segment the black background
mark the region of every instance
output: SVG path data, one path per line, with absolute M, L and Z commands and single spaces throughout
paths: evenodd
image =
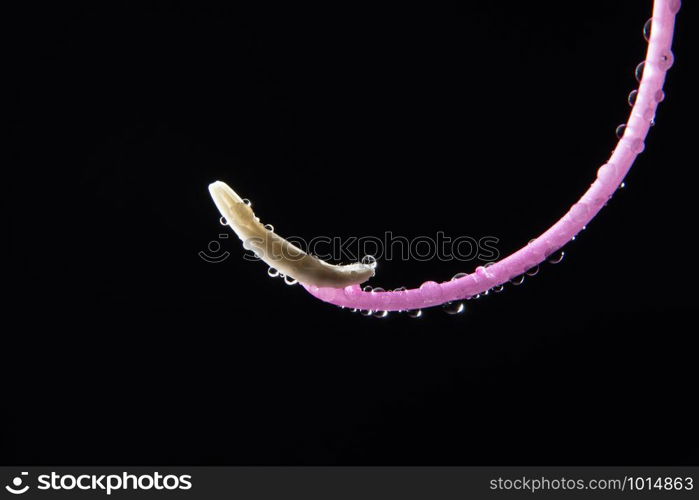
M 220 178 L 254 201 L 256 212 L 282 235 L 381 236 L 386 230 L 401 235 L 497 236 L 502 254 L 514 250 L 552 224 L 587 187 L 615 144 L 614 130 L 628 115 L 626 96 L 636 83 L 632 72 L 646 51 L 641 29 L 650 14 L 650 1 L 595 2 L 472 2 L 466 14 L 346 7 L 335 10 L 240 12 L 221 5 L 131 3 L 71 10 L 55 6 L 17 14 L 5 79 L 10 81 L 12 161 L 2 169 L 9 254 L 2 342 L 4 381 L 0 461 L 5 464 L 454 464 L 699 464 L 696 397 L 697 351 L 693 257 L 697 186 L 686 177 L 696 164 L 689 118 L 697 82 L 691 78 L 692 1 L 680 11 L 666 100 L 624 188 L 567 250 L 565 261 L 500 294 L 469 302 L 466 314 L 456 317 L 431 309 L 418 321 L 396 313 L 385 319 L 366 318 L 314 300 L 302 289 L 268 278 L 263 264 L 243 261 L 240 245 L 226 244 L 232 256 L 221 264 L 207 264 L 196 255 L 223 231 L 206 185 Z M 481 262 L 380 262 L 373 286 L 416 286 L 426 279 L 444 280 Z

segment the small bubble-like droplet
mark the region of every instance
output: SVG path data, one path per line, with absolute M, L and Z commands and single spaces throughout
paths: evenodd
M 557 250 L 559 251 L 555 252 L 548 256 L 547 261 L 548 263 L 553 264 L 559 264 L 563 259 L 566 253 L 562 250 Z
M 442 308 L 447 314 L 451 315 L 455 315 L 463 313 L 465 309 L 463 302 L 455 301 L 457 302 L 448 302 L 443 305 Z
M 655 92 L 655 101 L 659 103 L 663 101 L 665 98 L 665 94 L 663 90 L 661 89 Z
M 617 137 L 617 138 L 621 139 L 623 136 L 626 129 L 626 124 L 622 124 L 617 127 L 615 132 Z
M 451 281 L 452 281 L 468 276 L 468 273 L 461 272 L 454 275 L 451 279 Z
M 389 312 L 384 310 L 385 311 L 378 311 L 374 312 L 373 316 L 379 318 L 386 318 L 389 314 Z
M 570 216 L 574 221 L 578 222 L 582 222 L 588 217 L 589 213 L 589 208 L 587 204 L 582 202 L 574 204 L 571 208 L 569 212 Z
M 638 90 L 636 89 L 635 89 L 631 91 L 628 96 L 628 101 L 629 105 L 633 107 L 635 103 L 638 94 Z
M 362 288 L 362 291 L 367 292 L 367 293 L 372 292 L 373 288 L 372 286 L 368 285 L 367 285 Z
M 652 23 L 653 19 L 649 18 L 645 23 L 643 27 L 643 36 L 646 41 L 650 41 Z
M 672 66 L 674 62 L 674 57 L 673 53 L 669 50 L 662 53 L 659 57 L 658 62 L 658 66 L 664 71 L 669 70 Z
M 617 174 L 617 166 L 613 163 L 606 163 L 599 168 L 597 174 L 597 178 L 603 183 L 607 183 L 611 182 L 616 178 Z
M 344 294 L 347 298 L 352 299 L 353 299 L 359 296 L 362 290 L 359 286 L 359 285 L 354 284 L 356 285 L 349 285 L 344 288 Z
M 634 138 L 627 141 L 626 140 L 626 144 L 629 148 L 630 149 L 636 153 L 640 153 L 644 151 L 645 147 L 645 143 L 639 138 Z M 653 123 L 651 121 L 651 127 Z
M 493 289 L 495 293 L 499 293 L 503 291 L 504 289 L 504 285 L 502 284 L 495 286 Z
M 537 265 L 533 267 L 526 271 L 526 274 L 529 276 L 534 276 L 538 274 L 539 270 L 539 265 Z
M 264 227 L 266 230 L 270 231 L 274 231 L 274 229 L 273 225 L 269 224 L 265 224 Z
M 640 62 L 635 69 L 635 72 L 634 72 L 636 80 L 639 82 L 641 81 L 643 74 L 645 65 L 645 61 Z
M 372 268 L 375 268 L 377 264 L 376 258 L 371 255 L 367 255 L 362 258 L 361 263 Z
M 626 183 L 624 182 L 623 182 L 619 185 L 619 189 L 624 189 L 626 187 Z
M 521 285 L 524 282 L 525 276 L 526 275 L 522 274 L 511 279 L 510 282 L 512 285 L 517 286 Z
M 409 317 L 414 318 L 418 318 L 422 317 L 423 314 L 421 309 L 416 309 L 414 310 L 409 310 L 407 313 Z
M 225 226 L 229 224 L 228 223 L 225 217 L 221 216 L 219 221 L 221 225 Z
M 373 312 L 372 310 L 361 310 L 360 313 L 361 315 L 366 316 L 370 316 L 374 313 Z
M 681 4 L 681 0 L 670 0 L 668 7 L 671 12 L 671 13 L 675 14 L 680 10 Z
M 422 295 L 425 300 L 430 301 L 438 300 L 442 295 L 442 291 L 441 286 L 437 283 L 433 281 L 429 281 L 422 284 L 419 289 Z
M 270 267 L 267 272 L 268 276 L 274 278 L 278 277 L 280 273 L 279 272 L 277 269 Z
M 246 198 L 242 200 L 243 203 L 249 207 L 253 206 L 252 205 L 252 201 Z
M 289 276 L 284 276 L 284 280 L 285 284 L 290 285 L 294 285 L 298 283 L 299 282 L 295 279 Z
M 485 267 L 487 266 L 478 266 L 475 270 L 475 274 L 480 278 L 487 280 L 490 280 L 495 278 L 495 276 Z

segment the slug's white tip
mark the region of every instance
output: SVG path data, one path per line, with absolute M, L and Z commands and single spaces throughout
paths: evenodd
M 226 183 L 219 181 L 215 181 L 209 185 L 208 189 L 212 197 L 216 201 L 222 201 L 226 200 L 229 202 L 234 201 L 232 202 L 243 203 L 243 199 L 231 188 Z

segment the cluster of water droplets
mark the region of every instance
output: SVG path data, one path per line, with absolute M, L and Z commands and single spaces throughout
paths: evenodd
M 669 49 L 659 56 L 658 60 L 653 63 L 661 70 L 666 71 L 674 64 L 674 55 Z M 651 37 L 653 24 L 653 18 L 649 18 L 645 23 L 642 31 L 644 39 L 649 42 Z M 634 72 L 636 80 L 640 83 L 647 65 L 648 61 L 644 60 L 637 65 Z M 648 109 L 642 111 L 642 116 L 651 126 L 655 126 L 655 110 L 649 107 Z M 631 139 L 629 145 L 634 151 L 639 153 L 643 151 L 644 147 L 643 141 L 639 139 Z M 635 105 L 638 95 L 638 89 L 634 89 L 629 94 L 627 100 L 631 108 Z M 627 125 L 622 123 L 615 130 L 617 138 L 622 139 L 626 133 Z M 665 97 L 663 90 L 658 90 L 654 97 L 655 103 L 661 103 Z M 670 4 L 669 8 L 674 13 L 678 12 L 681 2 L 678 0 L 674 0 Z
M 296 279 L 279 272 L 276 268 L 270 267 L 267 271 L 268 276 L 272 278 L 282 278 L 285 284 L 290 285 L 294 285 L 298 283 Z
M 466 301 L 479 299 L 493 293 L 501 293 L 505 288 L 504 282 L 473 296 L 460 300 L 450 301 L 441 305 L 441 310 L 449 316 L 461 315 L 467 311 Z M 508 283 L 514 286 L 518 286 L 525 282 L 525 278 L 530 278 L 539 274 L 541 266 L 535 265 L 521 274 L 512 278 Z M 429 281 L 422 284 L 419 289 L 426 298 L 434 298 L 436 294 L 442 294 L 440 284 Z M 389 316 L 389 312 L 385 310 L 356 309 L 350 311 L 369 317 L 385 318 Z M 546 256 L 545 262 L 552 265 L 560 264 L 563 260 L 566 252 L 560 249 Z M 404 313 L 408 317 L 417 319 L 426 316 L 423 309 L 399 310 L 395 313 Z M 366 293 L 382 293 L 386 291 L 382 288 L 366 285 L 360 289 Z M 461 272 L 454 275 L 451 280 L 456 280 L 468 276 L 468 273 Z M 490 262 L 478 269 L 482 271 L 495 263 Z M 406 291 L 405 287 L 393 289 L 393 292 Z M 368 260 L 362 261 L 367 264 L 373 261 Z
M 387 318 L 389 315 L 389 311 L 381 309 L 372 310 L 368 309 L 364 310 L 357 309 L 353 309 L 352 312 L 358 312 L 365 316 L 372 316 L 378 318 Z M 383 293 L 387 291 L 382 288 L 367 285 L 362 288 L 362 291 L 369 293 Z M 366 265 L 371 265 L 376 266 L 376 259 L 372 256 L 367 256 L 362 259 L 362 263 Z M 405 290 L 405 286 L 394 290 L 395 291 L 400 291 Z

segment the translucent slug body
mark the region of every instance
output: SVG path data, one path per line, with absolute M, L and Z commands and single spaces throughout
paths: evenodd
M 558 222 L 519 250 L 487 267 L 478 267 L 472 274 L 462 274 L 449 281 L 440 283 L 429 281 L 414 289 L 387 291 L 379 289 L 364 291 L 358 285 L 374 274 L 374 267 L 358 264 L 347 266 L 333 266 L 308 255 L 260 225 L 252 212 L 228 186 L 219 182 L 212 184 L 210 190 L 218 208 L 242 240 L 263 236 L 260 245 L 250 247 L 257 253 L 280 248 L 288 248 L 302 255 L 300 259 L 287 261 L 270 263 L 261 256 L 268 264 L 297 279 L 309 293 L 322 300 L 336 305 L 368 311 L 416 310 L 471 298 L 493 289 L 497 290 L 504 284 L 528 272 L 532 274 L 539 264 L 553 256 L 592 220 L 619 187 L 638 154 L 644 150 L 644 140 L 653 122 L 658 104 L 664 99 L 663 86 L 667 70 L 672 66 L 674 58 L 671 49 L 675 17 L 680 8 L 681 0 L 654 0 L 653 16 L 644 27 L 644 34 L 649 42 L 645 61 L 638 65 L 636 72 L 640 87 L 628 97 L 632 108 L 627 124 L 616 129 L 619 140 L 608 161 L 598 169 L 596 178 L 589 188 Z
M 332 265 L 306 253 L 274 232 L 271 227 L 262 225 L 249 204 L 224 182 L 216 181 L 209 186 L 210 193 L 223 218 L 243 242 L 244 248 L 252 251 L 272 268 L 275 269 L 287 279 L 291 278 L 302 283 L 323 287 L 343 287 L 364 282 L 374 275 L 375 263 L 371 264 L 358 263 L 346 265 Z

